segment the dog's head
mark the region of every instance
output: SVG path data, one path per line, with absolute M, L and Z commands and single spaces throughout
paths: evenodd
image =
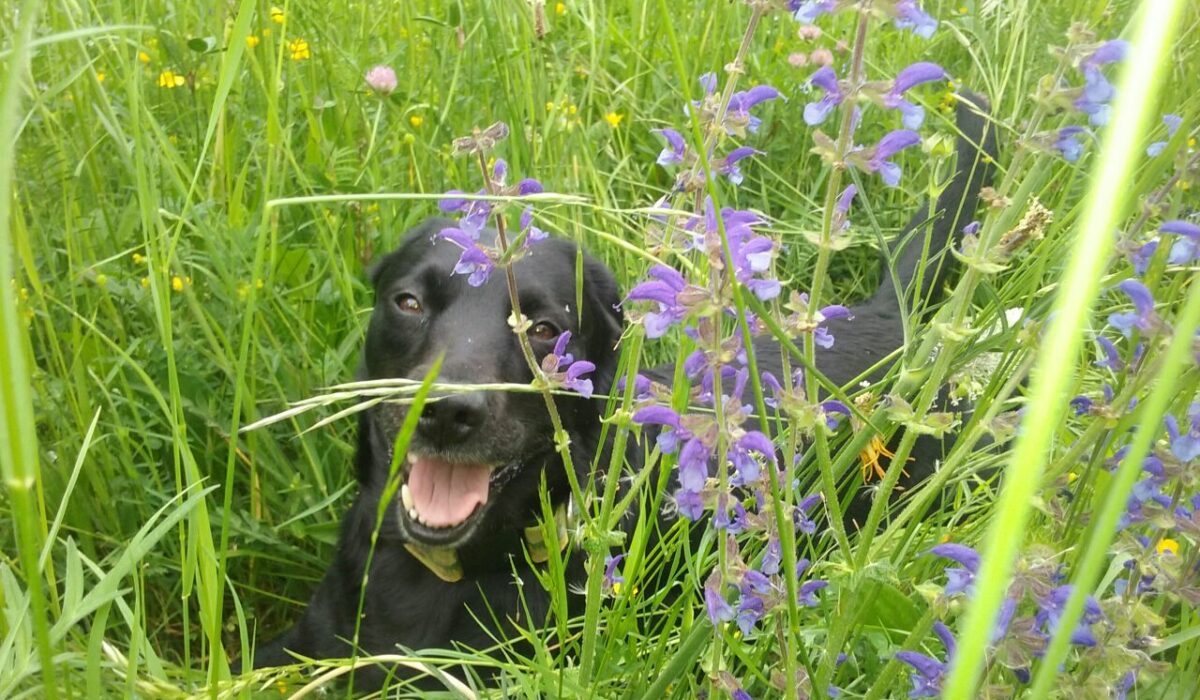
M 473 390 L 440 394 L 425 405 L 401 467 L 402 484 L 392 518 L 404 539 L 428 546 L 457 547 L 484 539 L 490 533 L 528 526 L 537 506 L 537 491 L 544 474 L 553 498 L 565 501 L 568 481 L 555 449 L 551 422 L 542 396 L 537 393 Z M 441 357 L 438 382 L 460 384 L 529 383 L 533 377 L 509 320 L 512 310 L 504 272 L 498 269 L 482 287 L 470 286 L 465 275 L 451 274 L 462 250 L 435 235 L 454 222 L 433 218 L 408 233 L 400 247 L 382 259 L 370 272 L 376 296 L 366 340 L 363 369 L 367 379 L 400 378 L 423 380 Z M 623 327 L 617 283 L 605 265 L 579 252 L 573 243 L 554 239 L 541 242 L 513 265 L 521 311 L 532 322 L 526 335 L 540 364 L 563 331 L 571 332 L 568 353 L 597 365 L 592 377 L 597 395 L 609 392 L 616 367 L 616 343 Z M 409 411 L 405 404 L 384 404 L 365 413 L 360 428 L 358 474 L 364 489 L 379 489 L 387 477 L 394 439 Z M 598 437 L 600 400 L 558 396 L 555 402 L 578 455 L 575 465 L 585 468 Z

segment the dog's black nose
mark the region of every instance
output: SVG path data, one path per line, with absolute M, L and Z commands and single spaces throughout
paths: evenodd
M 486 397 L 481 391 L 451 396 L 426 404 L 418 421 L 417 430 L 422 437 L 442 447 L 466 439 L 482 425 L 486 417 Z

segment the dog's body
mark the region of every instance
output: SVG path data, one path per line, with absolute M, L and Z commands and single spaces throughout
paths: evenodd
M 526 558 L 524 529 L 534 525 L 540 512 L 538 486 L 544 478 L 552 505 L 563 507 L 570 492 L 562 461 L 555 452 L 551 425 L 541 397 L 531 393 L 475 392 L 445 397 L 426 406 L 400 468 L 403 487 L 384 512 L 377 543 L 372 547 L 380 501 L 390 474 L 393 442 L 406 414 L 402 408 L 378 407 L 361 414 L 356 462 L 360 491 L 343 523 L 337 554 L 301 620 L 280 638 L 256 650 L 254 667 L 290 664 L 296 655 L 315 658 L 349 657 L 353 638 L 362 652 L 389 653 L 404 648 L 488 647 L 512 635 L 511 624 L 535 625 L 546 619 L 550 603 Z M 478 288 L 469 286 L 464 276 L 451 274 L 460 250 L 433 235 L 453 222 L 431 219 L 410 233 L 400 248 L 383 259 L 372 274 L 377 296 L 364 354 L 364 377 L 423 379 L 439 356 L 444 356 L 438 380 L 452 383 L 529 382 L 532 376 L 508 322 L 512 310 L 502 272 Z M 528 336 L 540 362 L 561 332 L 571 331 L 570 354 L 597 365 L 592 377 L 597 395 L 611 391 L 617 360 L 616 344 L 622 331 L 621 296 L 611 272 L 567 242 L 550 239 L 513 264 L 522 311 L 532 323 Z M 972 214 L 988 167 L 979 163 L 979 143 L 988 154 L 995 152 L 985 132 L 986 119 L 960 103 L 958 121 L 961 131 L 958 173 L 938 203 L 927 238 L 919 235 L 898 257 L 897 273 L 905 288 L 914 280 L 926 239 L 932 256 L 940 256 Z M 903 344 L 900 301 L 887 277 L 878 294 L 853 310 L 854 320 L 829 322 L 836 346 L 817 353 L 817 367 L 837 384 L 850 381 Z M 599 443 L 602 400 L 559 396 L 557 402 L 580 481 L 585 481 Z M 571 551 L 567 573 L 576 582 L 582 578 L 582 554 Z M 429 563 L 430 552 L 452 554 L 451 572 Z M 933 272 L 912 292 L 924 298 L 942 276 Z M 361 684 L 379 685 L 383 671 L 376 671 Z M 576 290 L 577 261 L 582 261 L 582 289 Z M 778 349 L 760 354 L 767 369 Z M 922 210 L 909 231 L 929 218 Z M 640 446 L 628 455 L 635 468 Z

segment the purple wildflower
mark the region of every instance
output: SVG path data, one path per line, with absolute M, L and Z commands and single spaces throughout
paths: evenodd
M 1136 275 L 1140 276 L 1144 275 L 1159 245 L 1158 239 L 1153 239 L 1140 246 L 1129 253 L 1129 258 Z
M 841 228 L 848 228 L 849 224 L 848 217 L 852 202 L 858 191 L 857 185 L 849 184 L 839 195 L 835 207 L 836 213 L 840 215 L 842 222 Z
M 938 21 L 924 11 L 916 0 L 899 0 L 894 7 L 894 25 L 899 29 L 909 29 L 916 35 L 926 39 L 931 38 L 938 25 Z
M 622 574 L 618 571 L 618 567 L 621 561 L 625 558 L 625 553 L 614 556 L 606 553 L 605 560 L 604 584 L 607 589 L 612 590 L 616 584 L 625 582 L 625 580 Z
M 847 307 L 840 305 L 830 305 L 820 309 L 817 313 L 817 318 L 813 320 L 819 324 L 829 320 L 844 319 L 849 320 L 853 319 L 853 315 Z M 819 346 L 825 349 L 829 349 L 833 346 L 835 339 L 825 326 L 818 326 L 814 331 L 814 342 Z
M 816 592 L 828 586 L 828 581 L 822 580 L 812 580 L 806 582 L 801 585 L 797 593 L 797 603 L 802 606 L 807 607 L 815 607 L 820 603 L 815 596 Z
M 714 570 L 707 580 L 704 586 L 704 600 L 708 616 L 714 625 L 733 620 L 735 616 L 735 612 L 721 593 L 721 586 L 720 571 Z
M 641 283 L 630 290 L 627 299 L 638 301 L 652 301 L 657 303 L 658 311 L 646 313 L 645 326 L 647 337 L 652 338 L 661 337 L 671 325 L 682 320 L 689 309 L 678 301 L 679 294 L 688 286 L 681 274 L 672 268 L 657 264 L 648 272 L 654 280 Z
M 1113 313 L 1108 317 L 1109 324 L 1121 331 L 1127 338 L 1131 336 L 1134 328 L 1143 331 L 1149 331 L 1156 328 L 1158 321 L 1154 309 L 1154 300 L 1148 288 L 1139 281 L 1132 279 L 1125 279 L 1116 286 L 1129 297 L 1136 311 L 1132 313 Z
M 1068 126 L 1061 129 L 1056 133 L 1052 148 L 1058 151 L 1067 162 L 1076 162 L 1082 154 L 1084 144 L 1080 140 L 1080 136 L 1089 132 L 1082 126 Z
M 438 208 L 445 213 L 460 213 L 459 228 L 467 234 L 473 240 L 477 240 L 492 211 L 492 202 L 459 198 L 447 198 L 438 201 Z M 446 194 L 465 194 L 460 190 L 451 190 Z M 481 191 L 477 194 L 481 195 L 485 193 Z
M 980 554 L 974 549 L 965 545 L 954 543 L 944 543 L 929 549 L 930 553 L 949 559 L 961 565 L 964 568 L 948 567 L 944 570 L 947 576 L 946 595 L 953 595 L 960 592 L 970 594 L 980 563 Z
M 1163 116 L 1162 120 L 1166 127 L 1167 134 L 1165 140 L 1151 143 L 1146 150 L 1146 154 L 1151 157 L 1155 157 L 1161 154 L 1182 124 L 1182 117 L 1172 114 L 1167 114 Z
M 1109 103 L 1115 96 L 1115 89 L 1100 70 L 1101 66 L 1123 60 L 1128 48 L 1128 43 L 1122 40 L 1113 40 L 1103 44 L 1081 63 L 1081 68 L 1085 82 L 1081 95 L 1076 100 L 1074 106 L 1082 112 L 1088 114 L 1090 123 L 1094 126 L 1101 126 L 1107 123 L 1109 112 Z
M 453 270 L 454 274 L 468 274 L 468 284 L 475 287 L 479 287 L 486 283 L 495 266 L 493 261 L 483 249 L 479 247 L 472 235 L 460 228 L 448 227 L 438 232 L 437 236 L 446 240 L 460 247 L 463 251 Z
M 1185 464 L 1200 457 L 1200 402 L 1193 402 L 1189 407 L 1187 415 L 1188 423 L 1188 432 L 1180 432 L 1178 427 L 1170 431 L 1171 422 L 1168 423 L 1170 438 L 1170 448 L 1175 457 Z
M 1067 584 L 1054 588 L 1039 605 L 1039 611 L 1035 616 L 1035 624 L 1047 634 L 1052 635 L 1058 627 L 1068 599 L 1073 589 L 1073 585 Z M 1089 594 L 1086 599 L 1083 618 L 1076 629 L 1072 632 L 1071 643 L 1084 646 L 1095 646 L 1097 641 L 1091 631 L 1091 625 L 1103 618 L 1099 603 Z
M 782 94 L 776 89 L 768 85 L 758 85 L 748 90 L 735 93 L 731 96 L 726 117 L 726 131 L 732 135 L 738 135 L 743 129 L 751 133 L 756 133 L 761 123 L 761 119 L 750 114 L 750 109 L 763 102 L 780 98 Z
M 819 101 L 808 103 L 804 109 L 804 120 L 808 125 L 813 126 L 823 123 L 828 117 L 834 108 L 844 101 L 845 96 L 841 89 L 834 69 L 828 66 L 824 66 L 815 71 L 809 80 L 809 84 L 821 88 L 825 94 Z
M 882 98 L 883 105 L 890 109 L 899 109 L 903 116 L 902 122 L 907 129 L 915 129 L 920 127 L 924 120 L 925 112 L 921 106 L 914 104 L 903 98 L 903 94 L 910 89 L 919 85 L 944 79 L 947 75 L 944 69 L 935 63 L 927 62 L 919 62 L 911 65 L 901 71 L 894 80 L 891 89 Z
M 579 360 L 570 364 L 566 371 L 565 377 L 563 381 L 564 387 L 575 391 L 587 399 L 592 397 L 594 389 L 593 384 L 591 380 L 582 378 L 582 375 L 590 373 L 594 371 L 595 367 L 594 363 L 584 360 Z
M 520 227 L 521 231 L 528 231 L 524 243 L 526 247 L 546 239 L 549 234 L 533 224 L 533 206 L 527 206 L 523 211 L 520 217 Z
M 914 687 L 909 693 L 909 698 L 936 697 L 941 694 L 941 686 L 950 663 L 956 651 L 956 643 L 948 627 L 940 621 L 935 621 L 933 629 L 946 648 L 946 662 L 941 662 L 934 658 L 917 652 L 901 651 L 894 654 L 895 658 L 912 667 L 915 672 L 910 678 Z
M 677 131 L 671 128 L 664 128 L 653 131 L 663 136 L 667 143 L 667 147 L 662 150 L 656 162 L 660 165 L 665 166 L 681 163 L 684 161 L 684 156 L 686 149 L 686 144 L 682 135 Z
M 760 567 L 761 571 L 767 575 L 775 575 L 779 573 L 782 556 L 782 547 L 778 537 L 773 536 L 768 539 L 768 544 L 764 552 Z
M 816 522 L 808 518 L 808 511 L 822 499 L 821 495 L 817 493 L 804 498 L 796 507 L 793 513 L 793 518 L 796 529 L 804 534 L 813 535 L 816 531 Z
M 1172 234 L 1179 236 L 1172 245 L 1168 259 L 1169 263 L 1179 265 L 1188 265 L 1200 258 L 1200 226 L 1183 220 L 1174 220 L 1163 223 L 1159 229 L 1164 233 Z
M 920 136 L 915 131 L 904 129 L 888 132 L 876 145 L 868 149 L 861 155 L 857 154 L 852 163 L 871 173 L 879 173 L 884 183 L 890 187 L 898 186 L 902 173 L 901 167 L 889 159 L 903 149 L 918 145 L 921 141 Z
M 807 0 L 802 2 L 793 2 L 788 8 L 793 11 L 794 18 L 803 24 L 812 24 L 819 17 L 824 14 L 830 14 L 836 11 L 837 7 L 837 0 Z
M 828 400 L 820 403 L 820 407 L 824 413 L 826 425 L 831 431 L 836 430 L 839 424 L 840 417 L 844 416 L 848 418 L 852 416 L 851 410 L 843 403 L 837 400 Z
M 774 469 L 775 463 L 775 449 L 769 438 L 759 431 L 747 431 L 744 435 L 736 440 L 729 448 L 729 458 L 736 470 L 731 477 L 731 483 L 735 486 L 746 486 L 758 481 L 761 471 L 758 461 L 751 456 L 751 452 L 758 452 Z
M 656 441 L 663 453 L 672 454 L 677 450 L 680 440 L 686 440 L 691 438 L 691 433 L 681 427 L 681 417 L 673 410 L 664 406 L 652 405 L 638 410 L 632 417 L 633 422 L 639 424 L 655 424 L 665 426 L 658 434 Z
M 1120 371 L 1125 367 L 1114 344 L 1109 340 L 1102 336 L 1097 336 L 1095 340 L 1101 347 L 1104 353 L 1104 359 L 1096 361 L 1094 365 L 1098 367 L 1109 369 L 1115 372 Z
M 726 176 L 733 185 L 740 185 L 743 181 L 743 175 L 737 162 L 751 155 L 761 154 L 762 152 L 749 147 L 739 147 L 730 152 L 725 158 L 716 163 L 717 172 Z

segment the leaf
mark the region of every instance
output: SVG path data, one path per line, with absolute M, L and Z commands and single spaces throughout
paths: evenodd
M 186 43 L 188 48 L 197 53 L 206 53 L 212 50 L 216 45 L 216 41 L 214 37 L 195 37 L 189 39 Z

